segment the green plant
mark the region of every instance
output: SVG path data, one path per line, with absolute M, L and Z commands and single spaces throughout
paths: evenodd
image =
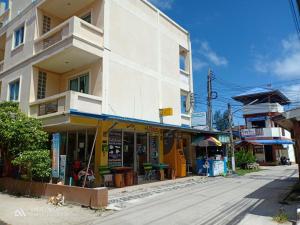
M 256 159 L 254 155 L 250 152 L 243 149 L 235 153 L 236 161 L 237 166 L 242 168 L 246 168 L 245 167 L 247 164 L 256 162 Z
M 50 157 L 50 151 L 44 149 L 47 149 L 48 141 L 48 134 L 43 131 L 41 121 L 29 117 L 20 111 L 17 103 L 9 102 L 2 102 L 0 105 L 0 145 L 2 148 L 7 150 L 9 158 L 11 159 L 13 164 L 25 170 L 29 179 L 36 178 L 46 178 L 50 176 L 50 166 L 51 162 Z
M 273 217 L 273 221 L 274 221 L 281 224 L 286 223 L 288 220 L 288 215 L 286 213 L 284 208 L 280 208 L 278 214 Z
M 49 177 L 51 173 L 51 169 L 50 167 L 51 163 L 50 156 L 50 152 L 47 150 L 42 150 L 38 151 L 25 151 L 23 152 L 11 162 L 15 165 L 16 165 L 20 166 L 27 171 L 28 171 L 29 177 L 30 178 L 34 177 L 37 178 L 41 178 L 41 179 Z

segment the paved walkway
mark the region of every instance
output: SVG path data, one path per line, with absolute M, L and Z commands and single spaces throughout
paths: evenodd
M 205 178 L 197 177 L 180 179 L 175 181 L 167 181 L 159 183 L 148 184 L 122 189 L 114 189 L 109 192 L 110 207 L 119 211 L 94 211 L 75 206 L 68 206 L 56 208 L 46 204 L 46 199 L 36 199 L 18 198 L 10 196 L 4 194 L 0 194 L 0 225 L 2 220 L 9 224 L 37 224 L 41 225 L 46 224 L 82 224 L 129 225 L 164 224 L 177 225 L 193 224 L 198 225 L 203 224 L 207 225 L 224 224 L 240 224 L 244 225 L 261 224 L 265 225 L 272 224 L 277 224 L 272 221 L 272 217 L 276 214 L 281 206 L 278 202 L 289 190 L 289 189 L 297 180 L 297 166 L 289 167 L 269 167 L 268 169 L 255 173 L 249 174 L 243 177 L 223 178 Z M 284 205 L 286 212 L 290 213 L 290 218 L 295 218 L 296 205 Z

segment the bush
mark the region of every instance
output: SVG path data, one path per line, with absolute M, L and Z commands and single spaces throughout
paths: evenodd
M 48 134 L 43 131 L 41 121 L 29 117 L 20 111 L 17 103 L 9 102 L 2 102 L 0 105 L 0 146 L 8 152 L 9 159 L 11 159 L 13 164 L 26 171 L 28 179 L 32 180 L 32 178 L 42 179 L 50 177 L 50 168 L 51 164 L 50 155 L 50 151 L 44 149 L 47 149 L 48 139 Z
M 236 162 L 237 166 L 241 168 L 245 168 L 247 164 L 253 163 L 256 162 L 256 158 L 255 157 L 251 152 L 245 150 L 241 150 L 237 152 L 236 151 L 235 157 L 236 155 Z
M 49 177 L 51 173 L 51 169 L 50 167 L 51 163 L 50 156 L 50 152 L 47 150 L 42 150 L 38 151 L 25 151 L 19 154 L 19 156 L 15 158 L 12 162 L 14 165 L 20 166 L 28 172 L 28 178 L 30 179 L 33 177 L 39 179 L 41 179 Z

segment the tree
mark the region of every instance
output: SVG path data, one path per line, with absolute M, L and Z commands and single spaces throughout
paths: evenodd
M 216 129 L 220 131 L 224 131 L 229 128 L 228 111 L 229 110 L 225 110 L 222 114 L 221 110 L 219 110 L 214 113 L 214 121 Z
M 0 103 L 0 145 L 7 150 L 9 156 L 13 164 L 21 167 L 27 171 L 30 179 L 35 178 L 45 178 L 50 176 L 50 166 L 51 162 L 50 157 L 50 152 L 47 148 L 48 138 L 48 134 L 43 131 L 41 121 L 29 117 L 20 111 L 17 103 L 9 102 Z

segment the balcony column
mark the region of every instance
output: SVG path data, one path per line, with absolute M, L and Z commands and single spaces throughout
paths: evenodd
M 99 172 L 99 167 L 102 166 L 107 166 L 108 164 L 108 156 L 107 147 L 109 146 L 105 146 L 108 142 L 108 137 L 107 130 L 103 121 L 101 124 L 99 128 L 98 134 L 96 138 L 95 153 L 95 170 L 94 168 L 96 180 L 96 185 L 100 185 L 101 183 L 101 178 Z

